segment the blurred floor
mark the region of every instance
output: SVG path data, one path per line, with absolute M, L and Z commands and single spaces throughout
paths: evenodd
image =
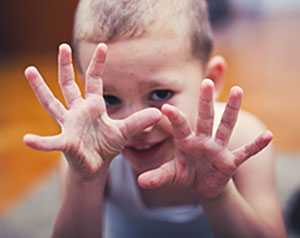
M 1 104 L 0 127 L 0 197 L 0 214 L 6 208 L 11 206 L 26 192 L 30 189 L 33 184 L 37 183 L 39 178 L 49 172 L 49 170 L 55 167 L 57 154 L 36 152 L 24 146 L 22 140 L 23 135 L 27 132 L 31 132 L 43 134 L 56 133 L 57 127 L 47 114 L 42 109 L 33 95 L 30 88 L 25 80 L 22 72 L 27 64 L 32 63 L 37 63 L 48 79 L 55 79 L 55 57 L 47 56 L 40 56 L 31 58 L 17 59 L 12 61 L 4 62 L 0 65 L 0 71 L 1 89 L 0 98 Z
M 274 18 L 260 22 L 251 23 L 240 19 L 226 30 L 217 34 L 218 40 L 218 51 L 227 57 L 229 66 L 226 78 L 225 90 L 220 98 L 225 99 L 231 85 L 237 84 L 241 86 L 245 92 L 243 107 L 261 118 L 265 123 L 275 134 L 275 143 L 277 150 L 288 152 L 295 152 L 300 151 L 300 128 L 297 124 L 300 120 L 300 112 L 299 108 L 300 96 L 299 92 L 300 84 L 300 64 L 298 58 L 300 51 L 300 32 L 298 31 L 300 18 L 291 18 L 285 19 Z M 22 72 L 27 64 L 35 63 L 43 73 L 49 84 L 56 94 L 61 98 L 56 81 L 56 58 L 54 54 L 4 60 L 0 61 L 0 78 L 1 82 L 0 95 L 1 108 L 0 127 L 0 214 L 17 205 L 17 203 L 57 166 L 58 153 L 40 153 L 27 148 L 22 144 L 22 137 L 26 132 L 30 132 L 47 135 L 56 133 L 59 129 L 39 105 L 25 80 Z

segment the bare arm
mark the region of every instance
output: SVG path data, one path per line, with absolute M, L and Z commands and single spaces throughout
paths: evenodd
M 287 237 L 283 221 L 281 210 L 276 191 L 275 180 L 275 162 L 273 157 L 272 146 L 269 146 L 256 155 L 250 160 L 238 169 L 230 183 L 230 185 L 224 195 L 215 200 L 209 201 L 205 204 L 205 208 L 212 224 L 219 237 L 223 237 L 227 235 L 234 237 L 233 234 L 242 234 L 248 231 L 248 237 L 253 237 L 249 231 L 257 232 L 255 237 Z M 256 120 L 247 116 L 241 115 L 242 119 L 247 119 L 237 125 L 237 130 L 244 136 L 233 135 L 233 147 L 239 147 L 243 141 L 248 140 L 256 134 L 263 130 L 263 126 L 259 125 Z M 243 126 L 243 122 L 248 125 L 247 129 Z M 224 219 L 218 219 L 218 217 L 224 217 Z
M 255 206 L 248 201 L 242 195 L 237 189 L 232 181 L 227 186 L 228 191 L 224 192 L 221 196 L 216 199 L 203 202 L 203 206 L 215 233 L 217 237 L 240 237 L 275 238 L 282 238 L 286 237 L 286 233 L 281 216 L 278 217 L 279 207 L 274 207 L 273 204 L 267 204 L 273 201 L 272 200 L 267 203 L 262 202 L 261 207 L 266 206 L 270 206 L 276 209 L 270 213 L 263 213 L 266 211 L 266 207 L 261 210 L 257 210 Z
M 26 68 L 25 75 L 36 96 L 45 109 L 57 122 L 61 127 L 61 134 L 46 137 L 28 134 L 24 138 L 24 142 L 29 146 L 35 149 L 45 151 L 62 151 L 68 164 L 63 202 L 56 221 L 53 234 L 54 238 L 70 237 L 83 238 L 101 237 L 102 228 L 103 195 L 109 166 L 112 160 L 123 148 L 130 137 L 157 123 L 161 117 L 161 113 L 156 109 L 147 109 L 137 112 L 122 120 L 114 120 L 109 117 L 106 110 L 105 102 L 102 95 L 102 81 L 101 76 L 103 71 L 107 47 L 100 43 L 96 49 L 86 73 L 85 91 L 83 97 L 74 79 L 71 50 L 70 46 L 64 44 L 60 46 L 58 61 L 59 71 L 59 83 L 66 102 L 67 108 L 55 97 L 35 67 Z
M 107 178 L 107 170 L 105 169 L 100 177 L 90 182 L 82 181 L 72 175 L 72 172 L 68 169 L 65 174 L 63 190 L 63 199 L 61 207 L 54 226 L 53 237 L 95 237 L 100 238 L 102 235 L 104 196 L 104 191 Z
M 287 237 L 286 233 L 281 210 L 276 189 L 275 172 L 275 162 L 271 144 L 259 153 L 255 155 L 238 169 L 234 176 L 231 191 L 228 196 L 208 204 L 209 214 L 211 214 L 211 221 L 221 235 L 229 227 L 232 232 L 239 227 L 233 224 L 246 223 L 245 229 L 255 229 L 255 227 L 261 227 L 262 232 L 258 233 L 257 237 Z M 238 148 L 254 137 L 266 128 L 256 118 L 249 114 L 242 112 L 239 117 L 230 145 L 232 149 Z M 222 220 L 215 219 L 218 215 L 227 217 L 227 222 L 222 224 Z M 251 220 L 242 219 L 250 216 Z M 221 214 L 222 210 L 226 214 Z M 236 217 L 240 220 L 235 221 Z M 227 213 L 231 213 L 232 217 Z M 231 201 L 231 203 L 224 206 Z

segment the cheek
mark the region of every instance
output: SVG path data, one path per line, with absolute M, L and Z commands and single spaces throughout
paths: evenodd
M 189 122 L 189 123 L 193 130 L 197 129 L 196 128 L 197 118 L 197 110 L 198 109 L 194 108 L 192 110 L 187 113 L 187 119 Z
M 195 102 L 191 102 L 190 104 L 178 105 L 177 106 L 175 105 L 181 113 L 183 113 L 184 116 L 188 123 L 188 125 L 193 129 L 191 130 L 195 130 L 197 121 L 197 114 L 198 116 L 197 106 L 195 106 Z M 166 123 L 166 127 L 172 128 L 171 127 L 170 123 Z M 167 118 L 166 120 L 169 122 L 169 121 Z M 171 130 L 170 128 L 169 130 Z
M 113 119 L 116 120 L 121 120 L 125 119 L 133 114 L 133 113 L 137 111 L 138 110 L 129 110 L 127 106 L 121 105 L 122 106 L 107 108 L 108 115 Z
M 177 109 L 183 113 L 189 124 L 193 130 L 196 128 L 197 117 L 198 113 L 198 104 L 199 94 L 198 96 L 197 91 L 194 87 L 193 90 L 186 90 L 176 97 L 170 104 L 171 104 L 176 107 L 177 107 Z
M 189 124 L 193 130 L 195 129 L 197 120 L 198 110 L 198 99 L 195 95 L 195 97 L 188 97 L 179 105 L 178 106 L 179 110 L 184 114 Z
M 123 114 L 122 114 L 120 109 L 114 108 L 107 108 L 107 112 L 110 118 L 116 120 L 120 120 L 124 118 Z

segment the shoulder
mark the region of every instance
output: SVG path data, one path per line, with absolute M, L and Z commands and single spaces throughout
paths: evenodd
M 284 230 L 280 204 L 276 187 L 275 164 L 272 147 L 272 144 L 269 145 L 243 163 L 237 170 L 233 177 L 234 184 L 242 196 L 249 204 L 252 207 L 257 211 L 260 216 L 264 218 L 266 222 L 276 230 L 280 228 Z M 267 130 L 266 126 L 257 117 L 250 113 L 245 111 L 240 111 L 238 119 L 231 137 L 229 149 L 233 151 L 250 143 L 254 142 L 256 138 Z M 216 125 L 218 125 L 225 107 L 225 104 L 218 104 L 216 107 Z
M 272 144 L 270 144 L 261 151 L 244 162 L 237 170 L 233 177 L 233 181 L 237 189 L 242 196 L 258 213 L 274 230 L 282 230 L 284 234 L 284 228 L 280 203 L 278 196 L 276 183 L 275 164 L 274 154 L 272 148 Z M 244 111 L 240 111 L 238 119 L 230 141 L 229 149 L 234 150 L 253 142 L 261 134 L 267 130 L 266 126 L 255 116 L 252 114 Z M 220 121 L 225 105 L 223 104 L 219 104 L 216 109 L 216 120 Z
M 239 190 L 244 191 L 250 191 L 254 192 L 260 190 L 259 187 L 268 191 L 270 189 L 274 189 L 275 165 L 274 157 L 273 155 L 272 144 L 270 144 L 260 152 L 253 156 L 244 163 L 238 170 L 234 177 L 234 180 Z M 266 132 L 267 128 L 262 121 L 252 114 L 248 112 L 241 110 L 236 124 L 230 140 L 229 148 L 233 151 L 239 148 L 252 142 L 262 133 Z M 224 110 L 225 104 L 221 103 L 217 103 L 216 108 L 216 115 L 215 122 L 216 128 L 220 121 Z
M 241 146 L 254 140 L 259 134 L 264 133 L 267 129 L 266 125 L 252 113 L 242 110 L 239 113 L 237 121 L 232 134 L 229 146 L 231 149 L 235 149 Z M 216 125 L 215 130 L 217 129 L 217 125 L 218 125 L 221 119 L 226 104 L 224 103 L 216 103 L 215 124 Z

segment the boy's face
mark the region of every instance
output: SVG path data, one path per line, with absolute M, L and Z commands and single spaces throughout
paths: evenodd
M 122 119 L 127 117 L 137 111 L 150 107 L 154 107 L 159 108 L 166 103 L 174 105 L 185 114 L 192 127 L 194 127 L 196 118 L 200 84 L 203 77 L 202 66 L 199 61 L 195 59 L 190 55 L 187 43 L 177 37 L 170 36 L 147 37 L 115 42 L 108 45 L 108 54 L 105 69 L 103 76 L 103 89 L 109 115 L 114 119 Z M 163 163 L 173 158 L 174 154 L 174 144 L 170 126 L 168 120 L 164 117 L 155 127 L 146 129 L 143 133 L 137 135 L 129 141 L 122 153 L 125 158 L 130 162 L 137 173 L 157 167 Z M 96 45 L 92 43 L 81 42 L 79 51 L 81 64 L 84 70 L 86 70 Z

